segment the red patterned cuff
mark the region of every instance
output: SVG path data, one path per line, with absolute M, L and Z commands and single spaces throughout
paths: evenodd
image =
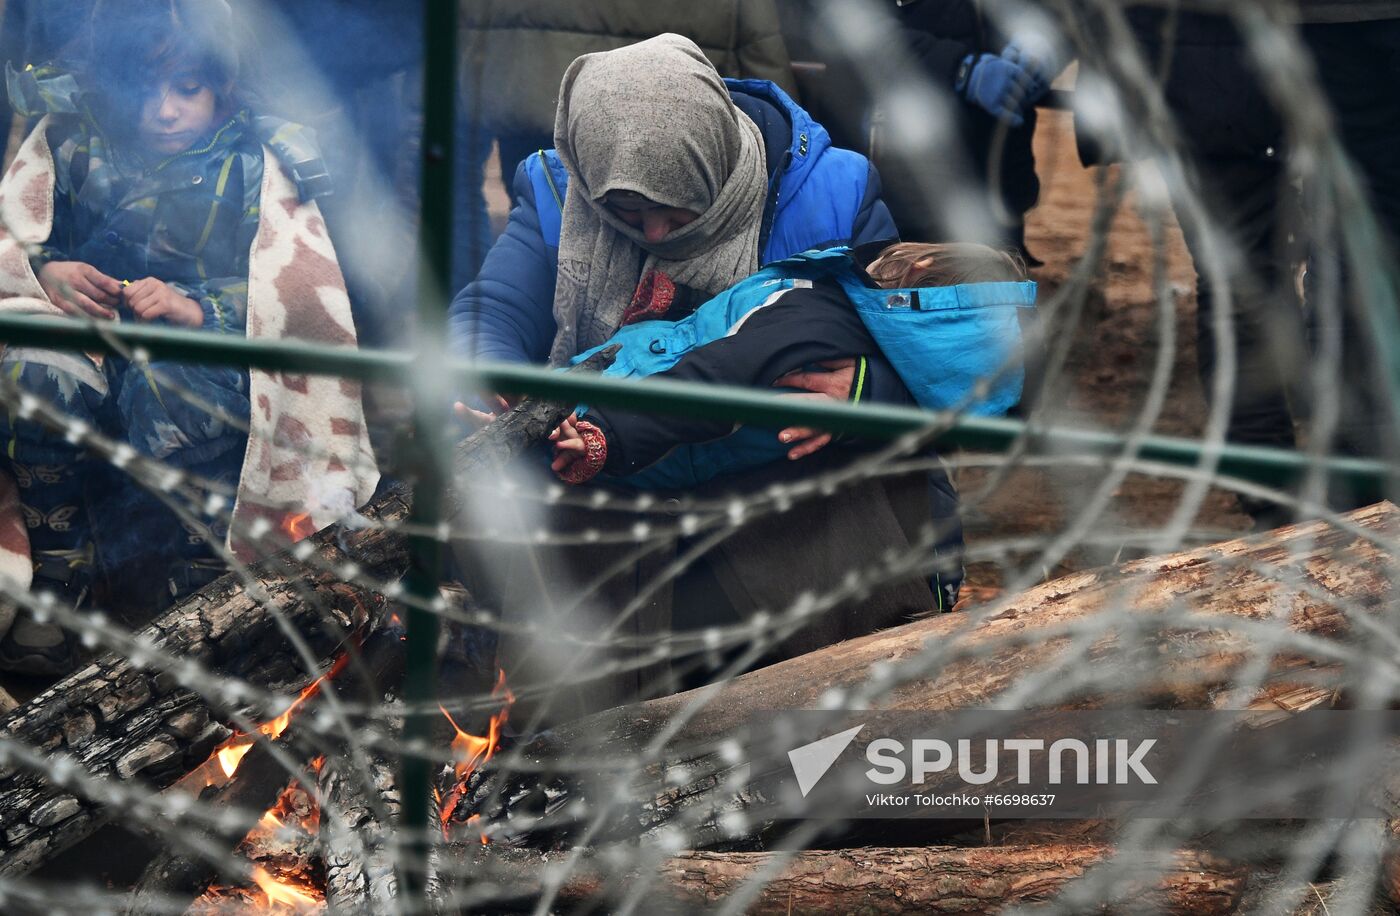
M 582 456 L 558 473 L 559 478 L 569 484 L 581 484 L 590 480 L 598 474 L 606 463 L 608 450 L 606 437 L 598 427 L 587 421 L 579 420 L 574 424 L 585 444 L 585 450 Z

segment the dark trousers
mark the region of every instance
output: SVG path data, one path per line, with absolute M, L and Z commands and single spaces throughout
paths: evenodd
M 1301 310 L 1293 289 L 1289 255 L 1278 230 L 1281 199 L 1286 194 L 1284 169 L 1275 156 L 1255 158 L 1216 156 L 1197 159 L 1195 168 L 1203 202 L 1207 203 L 1213 228 L 1236 244 L 1242 257 L 1223 278 L 1229 291 L 1228 319 L 1234 338 L 1235 369 L 1230 381 L 1230 412 L 1227 435 L 1232 442 L 1291 448 L 1296 441 L 1287 392 L 1290 377 L 1306 364 Z M 1191 225 L 1183 223 L 1184 236 L 1196 267 L 1198 367 L 1206 400 L 1214 402 L 1222 347 L 1215 328 L 1224 306 L 1203 266 L 1209 256 L 1207 239 Z
M 75 421 L 130 446 L 137 454 L 230 486 L 237 484 L 247 439 L 237 422 L 246 427 L 249 411 L 247 371 L 233 368 L 156 362 L 147 369 L 110 356 L 99 369 L 81 355 L 11 346 L 0 359 L 0 373 Z M 6 469 L 17 479 L 32 552 L 79 550 L 92 542 L 105 569 L 126 578 L 151 580 L 163 576 L 169 563 L 208 556 L 208 549 L 198 532 L 185 526 L 173 512 L 134 481 L 37 422 L 0 411 L 0 435 L 4 436 Z M 212 405 L 228 416 L 222 419 L 196 402 Z M 223 523 L 207 518 L 221 537 Z
M 1375 214 L 1381 235 L 1381 263 L 1331 265 L 1341 275 L 1330 278 L 1323 273 L 1330 265 L 1321 262 L 1309 275 L 1309 290 L 1320 290 L 1334 279 L 1341 292 L 1340 326 L 1331 330 L 1340 338 L 1340 414 L 1333 450 L 1355 455 L 1400 455 L 1396 407 L 1390 395 L 1394 368 L 1385 364 L 1384 348 L 1398 345 L 1385 330 L 1385 322 L 1400 321 L 1400 314 L 1368 315 L 1374 307 L 1393 310 L 1400 292 L 1400 87 L 1400 19 L 1379 21 L 1306 26 L 1302 35 L 1316 62 L 1319 81 L 1334 111 L 1337 134 L 1360 179 L 1363 192 Z M 1338 223 L 1355 231 L 1357 214 L 1342 211 Z M 1315 337 L 1322 337 L 1329 328 L 1314 328 Z
M 1288 184 L 1282 133 L 1273 145 L 1265 139 L 1275 116 L 1262 105 L 1235 105 L 1242 118 L 1216 125 L 1205 107 L 1212 72 L 1244 75 L 1243 48 L 1227 39 L 1177 51 L 1176 71 L 1167 93 L 1191 142 L 1198 188 L 1213 220 L 1244 255 L 1227 277 L 1232 296 L 1229 322 L 1235 338 L 1236 365 L 1230 399 L 1229 439 L 1242 443 L 1278 446 L 1294 444 L 1293 421 L 1286 390 L 1306 400 L 1316 396 L 1305 388 L 1314 347 L 1329 335 L 1340 344 L 1337 397 L 1340 413 L 1332 451 L 1371 456 L 1396 451 L 1395 425 L 1376 326 L 1365 318 L 1367 290 L 1388 273 L 1393 291 L 1400 223 L 1400 61 L 1400 20 L 1305 26 L 1301 35 L 1315 62 L 1321 86 L 1334 112 L 1338 138 L 1360 177 L 1363 191 L 1379 221 L 1383 265 L 1369 265 L 1363 278 L 1341 258 L 1322 257 L 1319 242 L 1336 247 L 1341 233 L 1302 242 L 1300 250 L 1285 247 L 1310 215 Z M 1202 271 L 1208 241 L 1186 225 L 1185 237 L 1197 266 L 1199 364 L 1206 396 L 1211 399 L 1222 347 L 1214 328 L 1222 304 Z M 1300 258 L 1309 259 L 1307 291 L 1312 304 L 1306 316 L 1297 305 L 1292 264 Z M 1323 314 L 1316 307 L 1321 289 L 1337 289 L 1342 308 Z M 1354 230 L 1355 213 L 1337 214 L 1343 227 Z M 1240 79 L 1216 79 L 1235 87 Z M 1304 201 L 1313 188 L 1303 187 Z
M 821 597 L 839 589 L 851 571 L 873 572 L 890 553 L 903 557 L 933 529 L 942 576 L 960 573 L 961 533 L 955 515 L 929 518 L 929 474 L 913 472 L 900 476 L 845 484 L 829 495 L 798 501 L 785 511 L 762 514 L 699 554 L 679 575 L 666 576 L 668 566 L 707 540 L 707 533 L 685 536 L 679 510 L 667 512 L 664 494 L 656 494 L 660 511 L 635 511 L 631 492 L 610 509 L 564 504 L 545 506 L 488 488 L 473 500 L 465 529 L 491 534 L 455 545 L 455 557 L 465 585 L 480 605 L 500 611 L 503 627 L 497 662 L 525 696 L 512 723 L 537 715 L 549 725 L 624 703 L 668 694 L 711 680 L 752 643 L 707 647 L 700 637 L 707 628 L 736 626 L 758 614 L 781 615 L 805 592 Z M 900 624 L 940 608 L 926 571 L 909 571 L 872 580 L 869 589 L 831 607 L 820 608 L 766 647 L 751 668 Z M 707 500 L 765 494 L 770 486 L 837 469 L 856 457 L 851 450 L 833 446 L 798 463 L 783 462 L 704 484 L 691 495 Z M 541 461 L 519 461 L 513 468 L 519 493 L 540 492 L 554 481 Z M 567 544 L 540 545 L 533 536 L 538 532 L 571 539 Z M 650 546 L 641 553 L 632 535 L 643 524 Z M 590 491 L 572 490 L 575 500 Z

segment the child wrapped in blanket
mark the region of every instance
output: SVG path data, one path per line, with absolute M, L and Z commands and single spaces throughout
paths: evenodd
M 41 120 L 0 188 L 7 219 L 0 240 L 0 310 L 152 324 L 233 336 L 297 337 L 351 346 L 356 342 L 342 279 L 314 199 L 330 190 L 309 132 L 286 122 L 254 116 L 239 96 L 230 10 L 225 0 L 107 0 L 98 5 L 71 67 L 44 65 L 8 72 L 8 89 L 17 112 Z M 254 516 L 273 528 L 281 517 L 276 506 L 302 502 L 310 482 L 336 481 L 348 503 L 367 497 L 377 476 L 359 428 L 363 426 L 358 386 L 333 380 L 253 372 L 235 367 L 160 362 L 145 367 L 122 359 L 9 346 L 0 358 L 3 375 L 81 423 L 202 480 L 238 489 L 235 518 Z M 151 583 L 167 604 L 224 571 L 207 542 L 229 535 L 225 511 L 185 524 L 127 479 L 101 487 L 102 509 L 92 495 L 104 465 L 63 437 L 13 413 L 0 417 L 7 450 L 4 468 L 16 482 L 27 531 L 33 590 L 51 592 L 73 607 L 83 606 L 94 578 L 94 547 L 108 570 Z M 60 674 L 75 664 L 73 635 L 21 613 L 0 642 L 0 669 L 36 674 Z M 293 458 L 313 444 L 325 454 Z M 50 198 L 27 192 L 48 185 Z

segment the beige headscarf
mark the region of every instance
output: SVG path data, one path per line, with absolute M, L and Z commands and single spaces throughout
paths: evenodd
M 622 48 L 578 57 L 563 76 L 555 127 L 555 146 L 571 177 L 563 210 L 554 311 L 558 329 L 550 355 L 550 365 L 565 365 L 574 354 L 603 342 L 616 330 L 640 280 L 654 269 L 680 285 L 715 295 L 758 268 L 758 245 L 766 191 L 766 168 L 762 138 L 757 126 L 735 106 L 719 74 L 692 41 L 672 33 Z M 647 243 L 642 232 L 614 217 L 600 201 L 614 189 L 635 192 L 659 204 L 696 211 L 702 216 L 657 243 Z

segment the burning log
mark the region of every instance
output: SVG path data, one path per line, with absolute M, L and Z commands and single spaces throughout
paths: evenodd
M 370 747 L 360 759 L 346 746 L 329 755 L 319 772 L 318 787 L 325 813 L 321 819 L 321 854 L 325 863 L 325 899 L 333 912 L 392 912 L 397 886 L 394 868 L 395 849 L 389 838 L 401 804 L 395 781 L 395 765 Z M 405 658 L 402 641 L 396 635 L 371 647 L 367 653 L 375 687 L 368 690 L 370 704 L 397 692 L 403 676 Z
M 50 774 L 19 766 L 6 747 L 30 748 L 53 760 L 63 756 L 94 778 L 114 781 L 139 780 L 148 787 L 163 789 L 204 762 L 229 732 L 216 722 L 237 711 L 221 699 L 203 696 L 172 671 L 151 669 L 152 656 L 159 651 L 271 690 L 305 681 L 304 667 L 288 641 L 284 626 L 298 631 L 322 659 L 344 650 L 352 631 L 374 631 L 392 608 L 385 595 L 338 578 L 350 566 L 370 582 L 396 582 L 409 566 L 405 538 L 397 526 L 409 517 L 412 493 L 403 485 L 388 490 L 361 511 L 374 525 L 349 531 L 336 526 L 311 537 L 314 565 L 296 562 L 284 552 L 251 567 L 251 588 L 235 575 L 225 576 L 180 603 L 135 638 L 142 650 L 103 656 L 5 717 L 0 737 L 0 875 L 25 874 L 92 833 L 112 816 L 99 802 L 50 781 Z M 459 479 L 477 479 L 548 435 L 570 408 L 529 399 L 457 446 L 453 470 Z M 606 350 L 575 369 L 593 371 L 608 365 L 614 353 Z
M 938 711 L 988 706 L 1020 680 L 1055 665 L 1073 637 L 1046 633 L 1108 610 L 1129 610 L 1141 628 L 1134 649 L 1150 648 L 1150 654 L 1126 659 L 1117 631 L 1106 629 L 1088 651 L 1094 665 L 1122 664 L 1136 679 L 1135 686 L 1073 697 L 1075 707 L 1151 705 L 1160 708 L 1204 708 L 1255 651 L 1247 637 L 1208 623 L 1192 626 L 1190 616 L 1208 614 L 1285 624 L 1295 633 L 1342 640 L 1351 632 L 1350 615 L 1383 609 L 1395 594 L 1389 573 L 1395 558 L 1375 541 L 1320 521 L 1200 549 L 1067 576 L 1008 599 L 998 613 L 969 628 L 966 615 L 943 615 L 843 643 L 740 676 L 705 697 L 694 691 L 613 709 L 561 727 L 502 756 L 473 777 L 463 810 L 480 813 L 488 823 L 520 815 L 520 821 L 563 810 L 588 794 L 578 779 L 561 774 L 570 759 L 628 759 L 665 732 L 668 757 L 652 763 L 632 791 L 638 802 L 617 814 L 613 836 L 646 834 L 696 808 L 721 801 L 733 811 L 749 805 L 743 796 L 717 800 L 715 789 L 734 768 L 713 750 L 764 710 L 821 708 L 823 697 L 855 690 L 868 683 L 875 665 L 890 670 L 934 645 L 959 649 L 933 675 L 893 681 L 879 703 L 882 709 Z M 1350 513 L 1349 522 L 1386 540 L 1400 531 L 1400 508 L 1384 503 Z M 1307 661 L 1285 656 L 1273 658 L 1275 670 L 1295 681 Z M 557 830 L 518 842 L 554 844 L 562 839 Z M 1153 618 L 1170 608 L 1187 613 L 1156 624 Z M 687 772 L 691 781 L 679 786 L 666 780 L 674 772 Z M 1313 702 L 1332 693 L 1331 688 L 1308 695 Z M 727 835 L 715 827 L 716 842 Z
M 3 741 L 66 756 L 94 777 L 116 781 L 139 779 L 149 787 L 164 788 L 206 761 L 229 732 L 213 721 L 231 712 L 187 686 L 169 671 L 154 671 L 114 653 L 101 658 L 18 709 L 5 722 Z M 233 576 L 220 579 L 167 614 L 139 636 L 157 649 L 267 688 L 282 687 L 305 675 L 267 603 L 255 600 Z M 47 774 L 9 766 L 0 775 L 0 874 L 23 874 L 92 832 L 109 818 L 97 802 L 51 783 Z M 375 626 L 390 606 L 384 596 L 338 582 L 332 572 L 317 574 L 296 567 L 305 578 L 296 580 L 291 565 L 268 560 L 254 569 L 255 582 L 282 607 L 287 623 L 303 634 L 317 653 L 330 656 L 352 630 Z M 324 532 L 314 540 L 321 561 L 339 566 L 354 559 L 369 576 L 388 580 L 402 574 L 408 561 L 399 538 L 377 528 L 352 533 L 343 550 L 334 532 Z M 407 518 L 406 496 L 400 491 L 378 503 L 380 521 Z
M 201 895 L 217 877 L 236 884 L 243 876 L 233 865 L 235 847 L 247 841 L 248 824 L 206 828 L 203 837 L 224 854 L 216 858 L 196 855 L 180 844 L 165 851 L 147 866 L 134 892 L 129 910 L 133 914 L 149 912 L 176 899 L 191 900 Z M 199 793 L 203 804 L 226 810 L 275 810 L 279 796 L 286 798 L 287 767 L 273 755 L 270 745 L 245 736 L 226 741 L 210 760 L 214 778 L 227 777 L 223 786 L 204 788 L 199 780 L 205 768 L 196 771 L 175 788 Z M 322 688 L 344 695 L 361 685 L 376 703 L 401 679 L 404 654 L 400 631 L 388 629 L 376 633 L 357 654 L 364 682 L 334 680 L 335 676 L 350 665 L 352 654 L 341 655 L 329 671 L 305 690 L 285 713 L 263 727 L 264 734 L 303 768 L 315 752 L 308 743 L 279 740 L 298 705 L 313 700 Z M 331 764 L 315 767 L 323 779 Z
M 1073 881 L 1113 854 L 1112 846 L 1059 844 L 1042 846 L 878 848 L 799 852 L 766 877 L 745 914 L 814 914 L 985 913 L 1051 901 Z M 557 885 L 554 909 L 605 910 L 624 898 L 645 899 L 647 912 L 690 912 L 714 908 L 738 893 L 781 854 L 692 852 L 665 859 L 654 870 L 610 866 L 590 855 L 565 873 L 559 856 L 552 860 L 537 853 L 461 844 L 450 847 L 451 872 L 466 879 L 450 905 L 491 909 L 491 900 L 471 898 L 485 884 L 513 902 L 536 901 Z M 1113 888 L 1118 901 L 1131 901 L 1130 909 L 1201 916 L 1234 912 L 1246 885 L 1244 874 L 1203 853 L 1184 851 L 1157 862 L 1139 862 L 1148 878 Z
M 280 792 L 275 802 L 233 851 L 237 860 L 251 863 L 251 888 L 239 882 L 207 888 L 186 912 L 192 916 L 229 912 L 232 907 L 255 909 L 273 908 L 278 911 L 306 912 L 321 906 L 325 878 L 318 837 L 321 826 L 320 810 L 316 802 L 300 783 L 293 781 Z M 322 765 L 319 757 L 310 767 L 314 771 Z M 132 913 L 152 912 L 133 907 Z
M 243 877 L 234 866 L 233 852 L 250 831 L 247 824 L 208 834 L 225 853 L 224 858 L 206 858 L 188 851 L 182 844 L 165 851 L 147 866 L 133 891 L 127 911 L 132 914 L 146 913 L 169 907 L 172 900 L 190 901 L 200 896 L 218 877 L 230 882 L 238 882 Z M 237 778 L 231 779 L 221 788 L 201 795 L 202 803 L 224 810 L 273 810 L 285 792 L 287 771 L 264 744 L 253 745 L 238 767 Z

